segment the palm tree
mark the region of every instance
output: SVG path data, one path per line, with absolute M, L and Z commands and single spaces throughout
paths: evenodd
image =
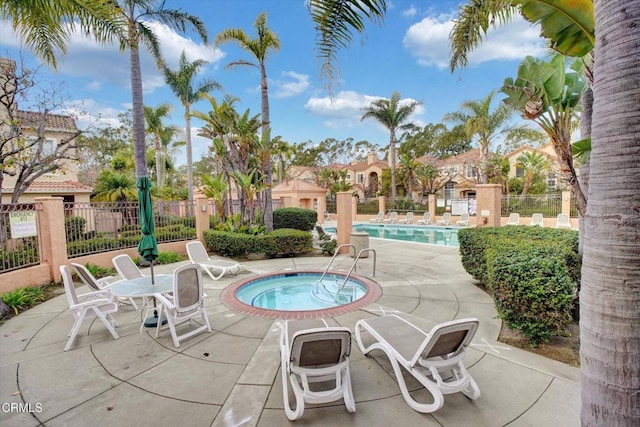
M 241 28 L 227 29 L 218 34 L 215 41 L 217 45 L 229 42 L 236 42 L 243 49 L 250 53 L 254 61 L 244 60 L 234 61 L 228 64 L 227 68 L 239 66 L 248 66 L 257 68 L 260 72 L 261 78 L 261 105 L 263 146 L 269 146 L 270 122 L 267 76 L 265 64 L 270 51 L 280 51 L 280 42 L 276 34 L 269 29 L 266 24 L 266 12 L 258 15 L 254 24 L 258 38 L 251 38 Z M 273 230 L 273 222 L 271 200 L 271 184 L 272 180 L 271 163 L 270 157 L 262 172 L 266 175 L 265 190 L 264 223 L 268 231 Z
M 172 108 L 170 104 L 164 103 L 155 108 L 147 106 L 144 106 L 144 114 L 147 132 L 153 135 L 153 139 L 155 154 L 156 182 L 158 192 L 161 192 L 162 182 L 162 165 L 163 161 L 162 156 L 162 146 L 161 141 L 163 132 L 165 132 L 165 126 L 163 122 L 163 119 L 169 116 Z
M 413 185 L 416 180 L 416 175 L 415 177 L 416 169 L 421 165 L 415 158 L 415 157 L 408 153 L 404 154 L 400 154 L 399 158 L 401 167 L 404 172 L 404 175 L 407 182 L 407 197 L 413 199 Z
M 164 74 L 165 80 L 175 94 L 179 99 L 184 108 L 186 140 L 187 174 L 187 185 L 189 197 L 189 206 L 193 205 L 193 161 L 191 137 L 191 115 L 190 108 L 192 104 L 204 98 L 204 95 L 216 89 L 222 89 L 219 83 L 208 79 L 201 81 L 194 87 L 193 79 L 202 66 L 206 65 L 208 62 L 201 59 L 189 62 L 183 50 L 179 60 L 178 69 L 174 71 L 163 65 L 162 70 Z
M 392 198 L 396 199 L 396 150 L 395 146 L 396 142 L 396 131 L 410 129 L 415 126 L 408 122 L 410 116 L 422 102 L 412 101 L 401 103 L 399 92 L 393 92 L 391 99 L 378 99 L 362 110 L 366 113 L 361 117 L 361 121 L 371 117 L 390 131 L 389 160 L 391 171 L 391 192 Z
M 596 37 L 593 94 L 592 145 L 589 180 L 589 198 L 585 217 L 584 248 L 580 290 L 581 420 L 583 426 L 608 425 L 640 425 L 640 317 L 637 312 L 640 305 L 640 258 L 638 254 L 640 207 L 640 110 L 637 103 L 640 98 L 640 27 L 637 23 L 640 12 L 640 1 L 610 0 L 595 2 L 595 27 Z
M 545 156 L 535 151 L 531 151 L 527 152 L 524 152 L 516 158 L 516 165 L 524 171 L 524 186 L 521 195 L 524 196 L 532 185 L 534 177 L 549 169 L 549 163 L 545 157 Z

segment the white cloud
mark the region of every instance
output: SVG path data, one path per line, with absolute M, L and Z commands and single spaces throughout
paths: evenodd
M 66 56 L 58 55 L 58 72 L 74 77 L 89 77 L 94 79 L 88 88 L 93 89 L 106 83 L 119 87 L 130 88 L 130 62 L 129 51 L 120 52 L 117 46 L 113 45 L 103 46 L 79 33 L 71 35 L 68 42 Z M 147 23 L 154 31 L 159 41 L 163 56 L 169 67 L 176 68 L 183 49 L 189 60 L 202 59 L 214 64 L 218 62 L 224 57 L 224 53 L 219 49 L 206 46 L 195 42 L 178 34 L 166 25 L 156 22 Z M 140 48 L 140 61 L 143 80 L 143 88 L 146 93 L 152 92 L 156 89 L 165 85 L 163 77 L 157 69 L 155 62 L 146 49 Z M 12 32 L 10 24 L 6 21 L 0 21 L 0 45 L 16 48 L 22 48 L 21 40 Z
M 363 108 L 368 107 L 372 102 L 385 97 L 366 95 L 351 91 L 341 91 L 334 97 L 310 98 L 305 105 L 305 110 L 311 114 L 325 118 L 324 125 L 330 128 L 352 127 L 362 125 L 361 120 L 363 114 Z M 424 113 L 424 106 L 421 105 L 417 107 L 412 119 L 416 116 Z M 401 99 L 401 103 L 405 103 L 415 101 L 410 98 Z
M 508 60 L 524 58 L 526 55 L 541 56 L 545 55 L 546 51 L 544 40 L 539 37 L 539 27 L 531 25 L 523 19 L 518 17 L 513 22 L 496 29 L 490 29 L 483 41 L 469 56 L 469 65 L 477 65 L 483 62 L 495 60 Z M 410 27 L 407 31 L 403 40 L 403 44 L 410 52 L 414 56 L 418 58 L 418 63 L 425 66 L 435 66 L 442 69 L 449 66 L 450 52 L 449 34 L 453 26 L 452 15 L 441 15 L 437 17 L 427 17 Z
M 418 12 L 417 8 L 413 5 L 411 5 L 409 9 L 407 9 L 402 12 L 402 16 L 409 18 L 413 18 L 417 13 Z
M 304 92 L 309 88 L 310 84 L 308 75 L 296 73 L 292 71 L 288 71 L 282 73 L 285 78 L 293 79 L 288 81 L 279 80 L 275 81 L 275 89 L 274 98 L 280 99 L 281 98 L 285 98 L 297 95 Z

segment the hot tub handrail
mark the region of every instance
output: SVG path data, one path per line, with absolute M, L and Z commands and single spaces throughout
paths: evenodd
M 373 275 L 375 278 L 376 255 L 375 249 L 369 248 L 364 248 L 359 252 L 343 282 L 339 289 L 337 290 L 336 295 L 342 291 L 355 268 L 357 263 L 361 256 L 365 252 L 373 252 Z
M 347 243 L 346 244 L 342 244 L 337 247 L 332 258 L 327 266 L 317 284 L 321 283 L 335 259 L 340 252 L 340 249 L 344 247 L 352 247 L 355 255 L 357 249 L 354 244 Z

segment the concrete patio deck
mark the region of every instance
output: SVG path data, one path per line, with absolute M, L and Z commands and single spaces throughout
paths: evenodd
M 131 308 L 121 308 L 116 315 L 120 339 L 114 340 L 101 322 L 85 322 L 71 351 L 62 352 L 73 321 L 63 294 L 0 325 L 0 426 L 13 426 L 280 426 L 290 424 L 283 410 L 278 339 L 282 321 L 249 316 L 231 310 L 220 302 L 220 291 L 241 277 L 287 269 L 324 269 L 330 257 L 303 257 L 243 262 L 247 271 L 215 281 L 205 276 L 206 305 L 213 331 L 191 338 L 176 349 L 167 330 L 156 340 L 155 330 L 139 332 L 140 321 Z M 473 402 L 460 393 L 445 396 L 445 406 L 433 414 L 421 414 L 411 409 L 402 398 L 391 367 L 381 352 L 365 358 L 353 342 L 351 370 L 357 413 L 349 414 L 340 400 L 332 404 L 308 406 L 296 425 L 332 426 L 336 425 L 371 426 L 579 426 L 580 393 L 579 369 L 497 342 L 501 326 L 492 301 L 462 268 L 458 248 L 371 239 L 371 245 L 377 252 L 376 282 L 383 288 L 382 298 L 362 309 L 328 319 L 328 323 L 353 328 L 357 320 L 386 313 L 399 313 L 427 330 L 436 323 L 463 317 L 478 317 L 481 325 L 467 356 L 466 365 L 482 391 L 481 398 Z M 359 261 L 358 273 L 371 278 L 372 257 Z M 335 269 L 347 271 L 353 258 L 340 255 Z M 428 399 L 427 393 L 414 381 L 407 379 L 416 397 Z M 169 273 L 179 264 L 156 267 L 156 272 Z M 20 404 L 32 413 L 12 410 L 11 403 Z

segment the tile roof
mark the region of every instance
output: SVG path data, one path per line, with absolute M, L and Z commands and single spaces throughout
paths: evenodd
M 78 130 L 74 119 L 71 116 L 54 114 L 49 113 L 45 115 L 45 129 L 49 131 L 74 132 Z M 36 112 L 17 110 L 17 118 L 21 121 L 22 127 L 26 128 L 27 127 L 33 128 L 38 127 L 42 116 L 40 112 Z
M 92 193 L 93 188 L 72 180 L 67 180 L 63 181 L 34 181 L 24 193 L 45 193 L 49 194 L 70 193 Z M 12 193 L 14 188 L 3 188 L 3 192 L 8 193 Z

